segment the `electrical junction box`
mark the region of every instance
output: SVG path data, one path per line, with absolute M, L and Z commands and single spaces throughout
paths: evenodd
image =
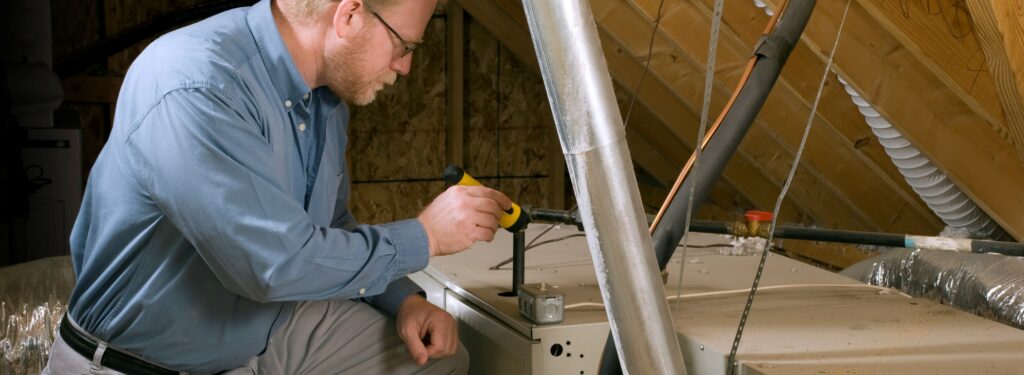
M 553 288 L 545 283 L 537 284 L 526 284 L 519 286 L 518 290 L 519 308 L 520 314 L 536 324 L 547 324 L 562 323 L 564 315 L 564 293 Z

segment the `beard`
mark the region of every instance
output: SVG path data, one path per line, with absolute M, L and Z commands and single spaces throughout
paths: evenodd
M 390 68 L 375 76 L 366 76 L 366 59 L 370 45 L 367 37 L 359 37 L 350 47 L 334 47 L 328 46 L 325 50 L 324 58 L 326 77 L 326 85 L 335 96 L 351 104 L 358 106 L 364 106 L 374 101 L 378 92 L 386 86 L 394 84 L 398 74 Z

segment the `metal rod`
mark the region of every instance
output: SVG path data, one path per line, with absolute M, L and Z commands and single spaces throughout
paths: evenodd
M 564 154 L 567 162 L 603 298 L 605 302 L 615 346 L 626 371 L 636 374 L 687 374 L 658 269 L 628 148 L 625 141 L 625 133 L 589 2 L 578 0 L 524 0 L 523 4 Z
M 519 287 L 524 283 L 525 267 L 525 233 L 522 229 L 513 233 L 513 281 L 512 294 L 517 296 Z

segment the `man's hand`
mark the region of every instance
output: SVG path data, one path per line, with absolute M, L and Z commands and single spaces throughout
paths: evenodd
M 400 306 L 398 311 L 397 324 L 398 333 L 416 363 L 421 366 L 427 363 L 428 359 L 435 359 L 455 355 L 459 347 L 458 326 L 455 320 L 451 315 L 430 303 L 420 295 L 415 294 L 406 298 Z
M 429 242 L 430 256 L 449 255 L 465 250 L 477 241 L 492 241 L 503 210 L 510 208 L 512 203 L 507 196 L 495 190 L 480 186 L 465 186 L 457 185 L 451 187 L 436 198 L 418 217 L 427 232 Z

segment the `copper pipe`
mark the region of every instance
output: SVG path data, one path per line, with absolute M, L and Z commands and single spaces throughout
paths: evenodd
M 706 147 L 718 129 L 724 118 L 731 108 L 737 96 L 748 80 L 749 76 L 756 64 L 757 59 L 757 55 L 752 55 L 749 60 L 746 67 L 741 77 L 740 81 L 726 105 L 723 109 L 699 146 L 701 151 Z M 653 234 L 672 201 L 677 194 L 679 189 L 689 173 L 695 161 L 697 153 L 695 149 L 684 166 L 650 226 L 649 233 Z M 788 2 L 788 0 L 782 4 L 779 10 L 770 19 L 763 33 L 768 34 L 772 31 L 780 15 L 783 13 Z

